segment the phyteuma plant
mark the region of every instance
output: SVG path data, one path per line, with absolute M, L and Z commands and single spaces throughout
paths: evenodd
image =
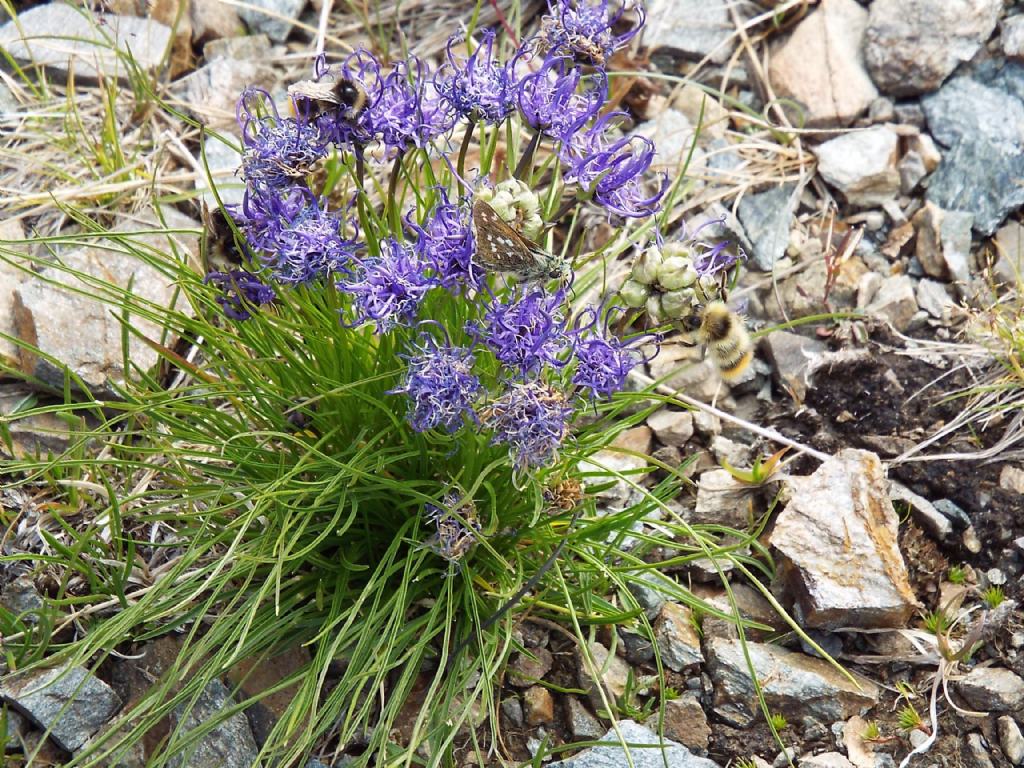
M 355 752 L 357 765 L 441 764 L 466 744 L 487 765 L 498 742 L 481 722 L 497 723 L 495 679 L 510 650 L 517 602 L 580 627 L 611 623 L 639 612 L 624 583 L 642 555 L 615 549 L 632 525 L 678 490 L 677 477 L 645 490 L 631 478 L 610 473 L 642 494 L 641 504 L 603 518 L 581 488 L 581 463 L 651 411 L 625 406 L 648 395 L 622 392 L 630 371 L 657 350 L 655 333 L 616 337 L 608 328 L 619 308 L 608 294 L 583 307 L 574 294 L 608 254 L 579 254 L 579 214 L 585 207 L 601 212 L 624 231 L 611 248 L 657 234 L 671 189 L 649 171 L 655 146 L 621 131 L 622 114 L 609 109 L 605 62 L 640 31 L 641 7 L 610 8 L 600 1 L 550 5 L 539 35 L 515 44 L 490 30 L 451 40 L 438 70 L 412 57 L 388 65 L 361 49 L 332 66 L 320 57 L 310 80 L 291 88 L 292 104 L 278 105 L 261 89 L 247 89 L 238 102 L 246 193 L 242 205 L 213 213 L 204 253 L 215 266 L 202 277 L 179 265 L 177 277 L 192 306 L 184 313 L 125 297 L 129 316 L 160 320 L 168 335 L 145 343 L 163 354 L 162 372 L 135 371 L 119 403 L 107 403 L 103 463 L 85 471 L 111 489 L 119 477 L 125 491 L 96 502 L 105 537 L 82 563 L 92 591 L 69 602 L 75 608 L 54 634 L 54 655 L 84 664 L 174 630 L 180 631 L 181 653 L 155 686 L 69 764 L 96 766 L 174 715 L 149 764 L 160 767 L 189 752 L 218 722 L 253 703 L 246 681 L 230 673 L 242 659 L 267 660 L 298 646 L 309 658 L 281 682 L 295 692 L 260 749 L 260 765 L 301 766 L 312 751 Z M 713 558 L 715 538 L 671 519 L 640 542 Z M 210 682 L 226 675 L 238 703 L 189 731 L 184 716 Z M 704 280 L 732 264 L 717 243 L 691 252 Z M 58 460 L 22 463 L 40 478 Z M 158 564 L 138 586 L 135 561 Z M 173 336 L 193 343 L 189 355 L 167 346 Z M 667 578 L 663 589 L 695 601 Z M 84 632 L 68 641 L 60 630 L 73 625 Z M 230 247 L 217 250 L 217 230 Z

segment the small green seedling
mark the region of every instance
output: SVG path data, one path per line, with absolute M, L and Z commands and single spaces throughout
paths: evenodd
M 789 448 L 785 447 L 763 461 L 760 457 L 756 457 L 750 470 L 742 470 L 734 468 L 723 457 L 720 464 L 734 479 L 741 483 L 754 486 L 759 486 L 765 484 L 779 468 L 779 463 Z

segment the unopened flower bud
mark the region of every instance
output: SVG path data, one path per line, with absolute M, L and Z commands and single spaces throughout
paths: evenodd
M 692 291 L 684 289 L 666 292 L 661 295 L 661 306 L 666 319 L 675 320 L 680 319 L 690 314 L 692 305 L 693 295 Z
M 644 306 L 650 293 L 649 287 L 633 279 L 625 280 L 625 282 L 620 289 L 620 294 L 625 304 L 632 308 L 639 308 Z
M 677 290 L 691 285 L 697 280 L 697 274 L 690 260 L 678 256 L 665 259 L 659 268 L 657 279 L 660 286 L 668 291 Z
M 646 312 L 650 321 L 654 323 L 661 323 L 663 319 L 663 315 L 661 299 L 661 294 L 656 293 L 649 296 L 646 302 Z
M 693 255 L 693 250 L 688 242 L 672 241 L 668 241 L 662 247 L 662 252 L 665 258 L 681 257 L 692 261 Z
M 640 254 L 634 262 L 632 270 L 632 279 L 640 283 L 647 285 L 651 285 L 656 282 L 659 268 L 662 262 L 662 254 L 657 248 L 653 247 L 647 249 Z
M 719 298 L 719 286 L 718 281 L 714 275 L 702 275 L 699 280 L 698 284 L 701 292 L 708 302 Z

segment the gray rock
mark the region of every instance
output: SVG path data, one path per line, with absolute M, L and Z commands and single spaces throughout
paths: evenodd
M 913 519 L 938 540 L 943 541 L 952 538 L 954 531 L 953 526 L 949 519 L 938 511 L 931 502 L 917 494 L 897 481 L 889 480 L 890 499 L 906 502 L 910 508 Z
M 1024 495 L 1024 469 L 1007 464 L 1001 469 L 999 479 L 999 486 L 1005 490 Z
M 215 765 L 221 768 L 250 768 L 255 764 L 258 749 L 244 713 L 238 712 L 219 723 L 196 743 L 186 747 L 170 745 L 174 755 L 167 763 L 172 768 L 204 768 Z M 230 692 L 219 680 L 208 683 L 191 709 L 186 712 L 184 704 L 179 704 L 174 710 L 171 718 L 175 726 L 180 726 L 179 739 L 189 732 L 220 716 L 224 710 L 234 705 Z
M 879 690 L 872 682 L 858 677 L 859 687 L 827 662 L 784 649 L 777 645 L 747 642 L 747 647 L 755 673 L 761 684 L 769 709 L 795 722 L 798 718 L 812 717 L 825 723 L 845 719 L 876 703 L 879 697 Z M 743 649 L 739 641 L 711 638 L 707 644 L 707 670 L 714 684 L 714 711 L 731 725 L 741 728 L 749 727 L 761 714 Z
M 666 345 L 656 357 L 649 363 L 650 376 L 658 381 L 664 379 L 665 386 L 683 391 L 689 395 L 703 401 L 710 401 L 723 385 L 716 365 L 704 356 L 699 348 L 680 345 Z
M 854 0 L 826 0 L 794 29 L 793 33 L 774 50 L 769 67 L 769 78 L 777 95 L 797 102 L 803 108 L 794 117 L 801 124 L 817 127 L 833 127 L 849 124 L 864 112 L 879 94 L 865 69 L 861 48 L 869 14 Z
M 691 670 L 698 667 L 703 661 L 699 635 L 693 620 L 692 612 L 688 607 L 667 601 L 663 606 L 661 614 L 654 626 L 655 639 L 663 664 L 672 671 L 681 672 Z
M 0 604 L 10 612 L 21 617 L 22 621 L 31 624 L 37 623 L 38 619 L 36 615 L 43 609 L 45 604 L 30 575 L 22 574 L 7 583 L 0 594 Z M 0 413 L 4 412 L 0 407 Z
M 655 571 L 645 570 L 639 572 L 627 582 L 627 588 L 643 610 L 646 617 L 652 621 L 656 619 L 665 604 L 666 599 L 664 594 L 665 584 L 662 578 Z
M 959 211 L 945 211 L 929 201 L 912 219 L 917 232 L 915 254 L 926 274 L 944 280 L 953 280 L 965 286 L 970 280 L 969 256 L 971 245 L 971 230 L 974 216 L 970 213 Z
M 5 417 L 14 455 L 18 457 L 43 455 L 47 453 L 60 454 L 67 448 L 76 435 L 73 426 L 56 413 L 39 413 L 24 415 L 23 410 L 27 403 L 33 402 L 37 397 L 25 385 L 15 383 L 0 385 L 0 417 Z M 6 444 L 0 441 L 0 455 L 6 455 Z M 86 422 L 91 426 L 94 421 L 90 418 Z
M 647 424 L 653 431 L 657 439 L 663 444 L 669 446 L 682 447 L 693 435 L 694 429 L 692 413 L 688 411 L 678 411 L 665 408 L 651 415 L 647 420 Z
M 693 514 L 688 518 L 689 522 L 700 524 L 718 524 L 741 530 L 751 524 L 751 488 L 735 479 L 724 469 L 715 469 L 703 472 L 698 481 L 696 502 Z
M 749 13 L 744 3 L 734 3 L 729 0 L 651 0 L 647 4 L 647 20 L 643 36 L 644 45 L 654 51 L 662 50 L 691 59 L 701 59 L 708 56 L 714 64 L 723 64 L 728 60 L 736 43 L 735 26 L 729 14 L 729 7 L 733 5 L 744 19 Z
M 217 206 L 217 200 L 211 189 L 211 179 L 221 201 L 226 205 L 237 205 L 242 203 L 245 191 L 245 183 L 238 174 L 243 155 L 233 147 L 223 142 L 222 137 L 234 141 L 237 146 L 241 145 L 240 139 L 228 133 L 221 132 L 219 136 L 208 135 L 205 141 L 205 168 L 203 155 L 196 158 L 197 162 L 203 173 L 196 178 L 195 187 L 201 194 L 200 198 L 211 210 Z
M 853 763 L 845 756 L 838 752 L 826 752 L 815 755 L 803 757 L 799 759 L 798 764 L 799 768 L 854 768 Z
M 993 273 L 998 280 L 1007 285 L 1016 285 L 1018 280 L 1024 279 L 1024 225 L 1016 221 L 1009 221 L 996 232 L 994 242 L 997 258 L 996 262 L 993 266 Z M 0 303 L 4 299 L 0 295 Z M 4 341 L 0 340 L 0 346 Z
M 995 768 L 990 756 L 990 751 L 984 737 L 979 733 L 971 733 L 967 735 L 966 742 L 967 752 L 970 757 L 969 764 L 976 768 Z M 925 735 L 922 731 L 914 731 L 914 733 L 921 733 L 924 737 Z M 914 745 L 915 749 L 919 745 Z M 922 742 L 927 739 L 925 737 Z
M 640 633 L 619 627 L 618 634 L 625 649 L 625 658 L 630 664 L 637 665 L 644 664 L 654 659 L 654 646 L 651 640 Z
M 648 138 L 653 142 L 656 149 L 651 165 L 652 171 L 668 173 L 670 179 L 674 179 L 684 166 L 689 157 L 689 164 L 686 169 L 688 175 L 700 176 L 705 163 L 705 153 L 703 149 L 694 147 L 695 131 L 686 115 L 676 109 L 668 108 L 660 112 L 656 119 L 642 124 L 633 131 L 634 134 Z
M 192 0 L 189 6 L 189 14 L 192 26 L 192 37 L 194 41 L 201 42 L 240 35 L 244 31 L 236 9 L 232 6 L 220 0 Z
M 587 647 L 594 664 L 592 668 L 581 649 L 577 651 L 577 670 L 580 687 L 586 692 L 595 711 L 600 712 L 608 708 L 602 699 L 599 687 L 604 690 L 609 702 L 613 704 L 625 691 L 631 668 L 623 659 L 609 653 L 608 649 L 596 641 L 591 641 Z M 600 678 L 594 678 L 593 673 L 596 670 Z
M 1011 712 L 1024 708 L 1024 679 L 1008 669 L 993 667 L 975 667 L 964 677 L 956 681 L 955 688 L 972 709 L 984 712 Z
M 900 193 L 908 196 L 929 173 L 924 160 L 916 150 L 908 150 L 899 161 L 897 165 L 900 181 Z
M 743 197 L 739 205 L 738 216 L 753 246 L 752 260 L 755 266 L 762 271 L 771 271 L 775 262 L 784 256 L 789 240 L 789 235 L 794 209 L 793 193 L 795 189 L 794 185 L 788 184 L 773 188 L 767 191 Z
M 602 736 L 601 741 L 608 742 L 609 746 L 592 747 L 565 760 L 550 764 L 552 768 L 619 768 L 629 764 L 631 758 L 634 768 L 715 768 L 719 768 L 718 764 L 708 759 L 695 756 L 684 746 L 668 739 L 662 739 L 655 733 L 631 720 L 623 720 L 618 723 L 617 729 L 613 728 Z M 655 745 L 651 746 L 629 746 L 629 758 L 621 742 L 633 745 Z
M 845 449 L 822 464 L 811 476 L 788 478 L 791 498 L 777 520 L 769 542 L 779 553 L 787 594 L 795 595 L 803 627 L 833 629 L 840 627 L 903 627 L 917 605 L 897 542 L 898 518 L 888 495 L 888 488 L 878 456 L 866 451 Z
M 963 77 L 953 79 L 939 91 L 922 100 L 933 137 L 948 149 L 929 183 L 927 199 L 944 209 L 974 214 L 973 229 L 985 235 L 991 235 L 1007 215 L 1024 203 L 1024 186 L 1016 183 L 1024 174 L 1024 102 L 1000 89 Z
M 1001 45 L 1004 55 L 1012 59 L 1024 59 L 1024 15 L 1019 14 L 1004 18 L 1001 25 Z
M 803 402 L 806 398 L 811 376 L 821 358 L 827 351 L 827 346 L 822 342 L 787 331 L 774 331 L 763 337 L 760 343 L 768 358 L 774 366 L 774 375 L 781 386 L 792 393 L 797 402 Z
M 23 717 L 17 711 L 10 707 L 4 705 L 2 714 L 6 722 L 6 731 L 5 752 L 17 752 L 21 751 L 20 739 L 28 725 Z
M 957 530 L 964 530 L 971 526 L 971 520 L 968 514 L 960 507 L 949 499 L 938 499 L 933 504 L 934 508 L 951 521 Z
M 62 750 L 75 752 L 119 710 L 122 702 L 112 689 L 83 668 L 62 666 L 48 669 L 37 669 L 0 678 L 0 699 L 15 706 L 38 727 L 49 732 L 50 737 Z
M 62 363 L 79 376 L 95 398 L 117 398 L 117 389 L 125 383 L 122 348 L 123 328 L 110 305 L 95 297 L 107 295 L 113 301 L 119 300 L 117 291 L 131 289 L 133 295 L 158 307 L 170 307 L 173 302 L 180 311 L 188 308 L 172 279 L 120 245 L 109 247 L 87 247 L 63 254 L 64 265 L 92 280 L 55 267 L 46 267 L 41 274 L 52 282 L 40 280 L 24 283 L 15 289 L 13 306 L 15 330 L 19 338 L 39 349 L 44 355 L 37 355 L 26 349 L 19 350 L 20 370 L 59 390 L 64 386 L 65 372 Z M 132 334 L 128 334 L 129 359 L 144 371 L 160 360 L 156 351 Z M 130 231 L 155 224 L 133 223 L 130 229 L 124 226 L 118 229 L 140 249 L 170 250 L 168 237 L 155 235 L 130 236 Z M 135 313 L 132 318 L 133 328 L 150 339 L 161 340 L 162 330 L 158 324 Z M 172 238 L 184 253 L 194 259 L 198 244 L 198 235 L 174 234 Z M 198 223 L 169 209 L 165 214 L 167 225 L 173 228 L 199 228 Z M 106 294 L 99 286 L 108 286 Z
M 895 105 L 891 99 L 881 96 L 879 96 L 872 101 L 868 111 L 868 119 L 872 124 L 887 123 L 894 122 L 896 118 L 895 109 Z
M 822 144 L 814 152 L 818 159 L 818 171 L 824 180 L 843 194 L 851 205 L 866 207 L 876 206 L 896 197 L 900 190 L 900 174 L 896 167 L 898 152 L 899 136 L 889 128 L 882 125 L 840 135 Z
M 274 68 L 267 62 L 272 53 L 265 35 L 254 35 L 246 46 L 229 46 L 225 40 L 214 41 L 225 44 L 215 48 L 234 55 L 219 55 L 209 60 L 203 66 L 171 84 L 170 93 L 183 102 L 191 114 L 210 126 L 225 131 L 237 130 L 236 108 L 240 92 L 246 87 L 252 85 L 270 88 L 275 81 L 276 75 Z M 222 162 L 230 162 L 228 148 L 221 144 L 218 153 L 226 156 L 224 160 L 218 159 L 218 171 Z M 208 149 L 218 142 L 212 138 L 206 142 Z M 197 187 L 204 180 L 197 178 Z
M 522 705 L 519 699 L 514 696 L 510 696 L 503 699 L 500 706 L 502 712 L 509 721 L 516 727 L 521 727 L 524 723 L 524 717 Z
M 288 37 L 293 26 L 306 4 L 306 0 L 252 0 L 244 6 L 239 7 L 238 11 L 239 15 L 252 31 L 266 34 L 270 39 L 276 42 L 284 42 Z
M 944 322 L 949 323 L 956 304 L 950 296 L 943 284 L 933 280 L 923 279 L 918 282 L 916 294 L 917 305 L 931 316 Z
M 138 67 L 145 72 L 151 72 L 161 65 L 171 37 L 171 30 L 166 26 L 150 19 L 110 14 L 92 14 L 66 3 L 53 2 L 33 7 L 19 13 L 17 18 L 0 27 L 0 47 L 15 59 L 23 63 L 32 62 L 66 74 L 72 66 L 76 80 L 87 82 L 102 77 L 115 77 L 125 83 L 131 73 L 122 58 L 130 52 Z
M 875 0 L 870 7 L 870 14 L 864 38 L 864 57 L 874 82 L 884 92 L 898 96 L 908 96 L 935 90 L 959 63 L 970 60 L 993 31 L 1002 9 L 1002 0 Z
M 918 308 L 915 295 L 913 280 L 907 275 L 893 275 L 883 279 L 871 303 L 866 308 L 866 313 L 880 316 L 890 322 L 899 331 L 907 330 Z
M 599 721 L 586 709 L 585 705 L 574 696 L 569 695 L 568 701 L 569 727 L 575 741 L 595 740 L 603 734 L 604 730 Z
M 1008 760 L 1015 765 L 1024 764 L 1024 738 L 1018 725 L 1011 716 L 1003 715 L 997 719 L 997 730 L 1001 749 Z
M 527 653 L 522 651 L 516 655 L 509 666 L 508 682 L 515 687 L 528 688 L 543 679 L 553 666 L 553 655 L 545 648 L 536 648 Z
M 3 247 L 10 250 L 0 253 L 0 364 L 15 365 L 19 356 L 18 345 L 1 335 L 16 336 L 13 320 L 13 291 L 25 281 L 31 279 L 31 272 L 25 271 L 32 265 L 29 260 L 16 257 L 11 251 L 19 249 L 15 242 L 24 242 L 25 234 L 21 221 L 15 219 L 0 220 L 0 240 L 11 241 Z
M 706 715 L 696 694 L 692 692 L 685 692 L 677 698 L 666 701 L 664 707 L 664 733 L 666 737 L 678 742 L 689 749 L 698 750 L 707 750 L 711 734 Z M 656 718 L 651 722 L 657 722 Z

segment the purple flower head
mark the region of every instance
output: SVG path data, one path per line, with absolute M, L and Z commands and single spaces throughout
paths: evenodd
M 273 289 L 261 281 L 256 275 L 244 270 L 233 270 L 229 272 L 209 272 L 203 282 L 215 286 L 221 293 L 215 298 L 226 316 L 234 320 L 245 321 L 251 317 L 250 309 L 273 301 L 275 294 Z
M 474 545 L 481 531 L 481 526 L 477 519 L 475 506 L 471 501 L 465 502 L 459 507 L 460 495 L 454 491 L 446 494 L 440 506 L 427 503 L 425 509 L 427 519 L 436 526 L 436 533 L 427 541 L 426 546 L 440 556 L 452 563 L 459 565 L 461 560 Z
M 576 364 L 572 379 L 574 385 L 590 392 L 591 397 L 608 397 L 624 388 L 629 371 L 648 360 L 639 350 L 613 336 L 607 327 L 611 309 L 602 323 L 600 312 L 590 308 L 579 317 L 577 324 L 580 328 L 574 338 L 573 351 Z
M 414 320 L 422 298 L 436 284 L 436 280 L 426 275 L 424 267 L 407 246 L 395 239 L 381 240 L 381 256 L 365 258 L 358 262 L 358 268 L 353 276 L 337 283 L 337 288 L 353 296 L 358 319 L 356 324 L 375 321 L 379 333 L 387 332 L 399 324 L 405 324 Z
M 568 431 L 568 423 L 574 411 L 562 394 L 542 382 L 534 381 L 526 383 L 511 383 L 507 392 L 488 406 L 483 413 L 483 426 L 493 432 L 492 444 L 509 446 L 516 469 L 521 470 L 533 466 L 542 466 L 552 461 Z
M 244 146 L 242 174 L 250 188 L 278 188 L 293 185 L 310 173 L 327 153 L 327 145 L 315 126 L 289 118 L 281 119 L 267 93 L 261 89 L 249 88 L 243 92 L 238 104 L 238 118 Z M 259 116 L 260 105 L 269 110 L 269 114 Z
M 605 66 L 613 53 L 638 34 L 645 21 L 644 6 L 637 1 L 628 6 L 624 3 L 609 17 L 607 0 L 597 0 L 592 4 L 584 0 L 548 0 L 550 16 L 545 16 L 542 22 L 542 34 L 549 48 L 567 53 L 579 62 L 601 67 Z M 638 18 L 636 24 L 621 34 L 614 34 L 613 30 L 628 8 L 636 9 Z
M 492 350 L 499 361 L 523 378 L 541 368 L 545 364 L 561 368 L 565 363 L 561 358 L 571 343 L 564 316 L 565 288 L 551 294 L 540 288 L 516 290 L 508 304 L 493 300 L 486 310 L 483 325 L 470 329 Z
M 430 334 L 422 333 L 411 355 L 402 355 L 408 362 L 407 372 L 401 387 L 391 390 L 392 394 L 406 393 L 413 403 L 406 419 L 418 433 L 438 427 L 449 433 L 459 431 L 467 416 L 476 421 L 472 406 L 481 388 L 480 381 L 472 372 L 474 357 L 470 349 L 451 346 L 450 341 L 440 345 Z
M 500 123 L 513 112 L 516 106 L 516 81 L 514 71 L 515 62 L 503 63 L 496 60 L 494 53 L 495 32 L 487 29 L 480 44 L 468 58 L 456 57 L 451 49 L 460 38 L 454 37 L 449 39 L 447 47 L 447 60 L 436 73 L 434 80 L 437 91 L 448 101 L 458 116 L 490 123 Z
M 270 270 L 277 281 L 288 284 L 302 284 L 345 270 L 359 247 L 355 241 L 342 238 L 340 234 L 341 222 L 339 216 L 322 210 L 310 191 L 304 187 L 294 187 L 281 193 L 271 192 L 246 196 L 242 209 L 241 225 L 245 230 L 250 243 L 261 252 L 261 260 Z
M 579 69 L 571 66 L 571 60 L 562 56 L 548 55 L 538 71 L 525 76 L 519 85 L 518 104 L 524 119 L 531 127 L 567 143 L 586 122 L 596 116 L 607 97 L 607 77 L 600 72 L 591 77 L 585 77 Z
M 451 105 L 437 93 L 432 80 L 423 76 L 423 64 L 413 56 L 408 62 L 398 62 L 387 75 L 382 78 L 376 97 L 366 109 L 361 119 L 371 134 L 378 139 L 391 151 L 400 153 L 412 146 L 422 148 L 434 139 L 450 130 L 455 120 Z
M 472 268 L 473 245 L 468 208 L 464 205 L 450 203 L 445 192 L 441 190 L 441 197 L 421 227 L 410 222 L 409 226 L 417 233 L 415 248 L 418 257 L 424 262 L 431 265 L 435 276 L 440 284 L 450 290 L 462 287 L 477 289 L 481 287 L 486 275 L 483 271 Z
M 707 228 L 716 229 L 722 227 L 725 217 L 704 222 L 694 230 L 693 234 L 688 234 L 684 224 L 680 239 L 692 248 L 694 268 L 699 277 L 713 277 L 730 268 L 746 256 L 741 248 L 737 248 L 735 252 L 728 250 L 731 243 L 725 239 L 713 244 L 701 240 L 701 232 Z
M 348 55 L 334 72 L 324 66 L 323 61 L 316 62 L 314 71 L 316 80 L 326 77 L 343 80 L 352 84 L 366 96 L 366 102 L 361 109 L 348 109 L 327 111 L 317 116 L 314 122 L 322 134 L 340 147 L 363 147 L 373 139 L 373 133 L 369 125 L 369 114 L 379 98 L 382 86 L 381 63 L 372 53 L 361 48 Z
M 631 136 L 610 140 L 604 132 L 610 120 L 619 117 L 622 113 L 611 113 L 601 118 L 583 134 L 577 135 L 565 157 L 569 164 L 565 180 L 575 183 L 596 202 L 604 207 L 611 213 L 626 217 L 645 217 L 659 210 L 659 202 L 667 187 L 667 178 L 663 178 L 658 190 L 653 194 L 648 194 L 642 178 L 654 159 L 655 149 L 653 142 L 643 137 Z

